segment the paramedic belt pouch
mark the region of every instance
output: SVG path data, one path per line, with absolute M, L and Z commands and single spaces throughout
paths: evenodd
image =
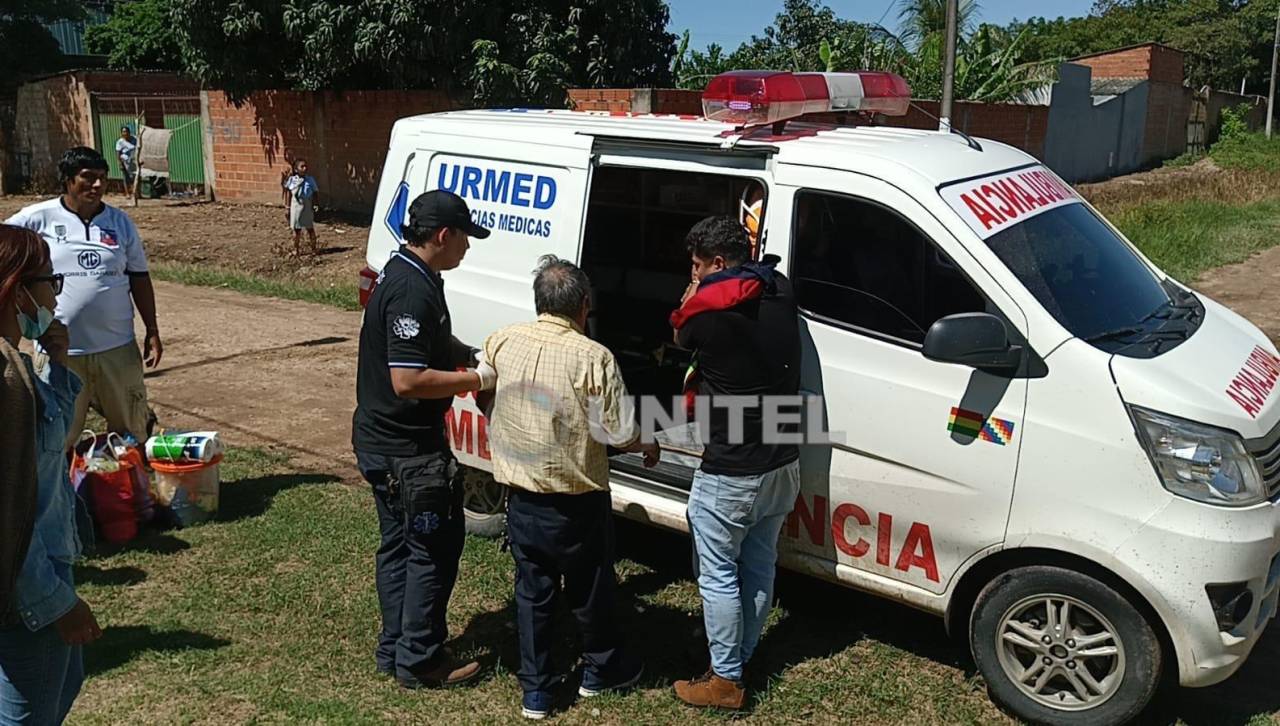
M 392 474 L 398 485 L 400 501 L 405 513 L 406 525 L 415 535 L 429 535 L 436 531 L 447 522 L 455 511 L 455 503 L 460 504 L 462 491 L 458 463 L 449 453 L 433 453 L 426 455 L 394 460 Z

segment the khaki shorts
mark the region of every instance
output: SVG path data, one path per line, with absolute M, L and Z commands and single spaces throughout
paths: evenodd
M 83 387 L 76 401 L 75 417 L 68 432 L 68 448 L 74 446 L 83 431 L 89 405 L 93 404 L 106 419 L 108 430 L 120 433 L 130 432 L 141 443 L 147 436 L 148 407 L 146 387 L 143 378 L 143 361 L 137 344 L 132 342 L 124 346 L 95 354 L 68 357 L 68 367 L 82 379 Z M 48 360 L 41 356 L 36 365 L 42 368 Z

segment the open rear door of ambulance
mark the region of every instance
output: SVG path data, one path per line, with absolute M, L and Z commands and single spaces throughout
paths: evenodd
M 444 189 L 459 195 L 468 203 L 474 221 L 492 231 L 488 239 L 474 239 L 461 266 L 444 274 L 453 335 L 468 346 L 481 347 L 486 336 L 503 326 L 536 318 L 531 281 L 540 255 L 549 254 L 576 261 L 582 231 L 584 200 L 591 172 L 591 140 L 560 128 L 523 125 L 516 130 L 504 122 L 512 113 L 483 111 L 444 115 L 420 127 L 415 160 L 408 180 L 409 200 L 425 190 Z M 471 395 L 456 398 L 446 422 L 451 447 L 461 464 L 492 472 L 488 423 Z

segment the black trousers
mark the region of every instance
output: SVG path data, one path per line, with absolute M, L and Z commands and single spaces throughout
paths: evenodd
M 376 554 L 376 584 L 381 610 L 382 627 L 375 656 L 379 669 L 394 673 L 402 679 L 413 678 L 413 670 L 434 666 L 448 635 L 446 619 L 448 602 L 457 578 L 465 534 L 461 487 L 455 481 L 456 493 L 447 518 L 428 534 L 417 533 L 407 521 L 400 497 L 389 489 L 392 467 L 392 457 L 356 451 L 357 465 L 371 486 L 376 504 L 382 540 Z M 438 455 L 451 463 L 454 457 L 446 450 Z
M 512 487 L 508 498 L 507 527 L 516 569 L 515 594 L 520 650 L 518 678 L 525 692 L 549 689 L 554 680 L 549 661 L 554 640 L 553 621 L 558 599 L 563 597 L 580 627 L 584 661 L 600 678 L 611 679 L 621 668 L 620 634 L 616 619 L 616 579 L 614 569 L 614 535 L 610 493 L 602 491 L 583 494 L 536 494 Z

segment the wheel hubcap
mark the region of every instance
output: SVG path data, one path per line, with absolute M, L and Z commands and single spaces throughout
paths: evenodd
M 1061 595 L 1038 595 L 1020 601 L 1007 610 L 1001 620 L 997 637 L 997 652 L 1000 664 L 1006 675 L 1024 694 L 1042 705 L 1061 710 L 1079 711 L 1097 707 L 1116 693 L 1122 680 L 1125 662 L 1123 644 L 1112 624 L 1095 609 L 1072 597 Z
M 501 513 L 503 509 L 505 491 L 503 486 L 495 481 L 492 477 L 484 476 L 469 476 L 464 483 L 463 501 L 465 510 L 470 513 L 480 515 L 492 515 Z

